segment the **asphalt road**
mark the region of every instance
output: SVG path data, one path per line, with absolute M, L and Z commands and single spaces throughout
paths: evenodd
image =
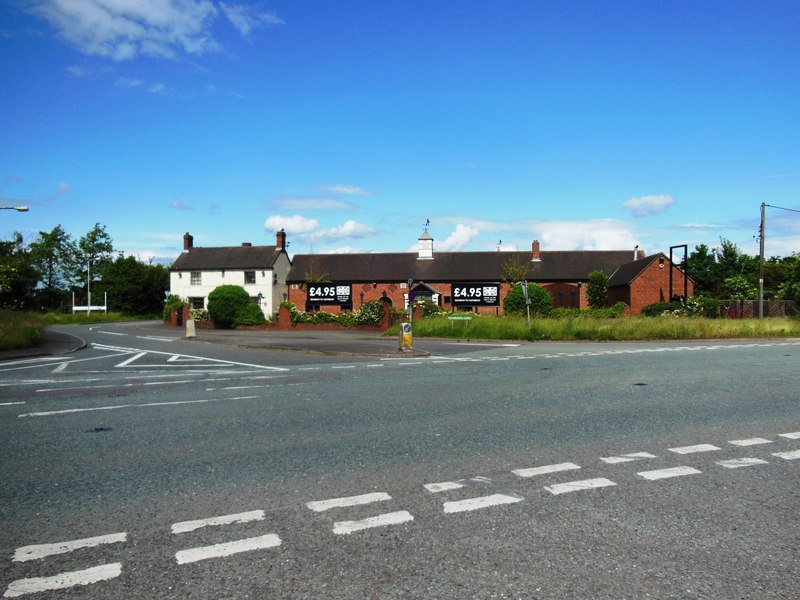
M 0 586 L 5 597 L 59 598 L 800 598 L 800 340 L 653 344 L 470 344 L 414 340 L 429 356 L 403 356 L 388 350 L 337 354 L 319 349 L 303 352 L 227 340 L 184 340 L 168 332 L 108 326 L 80 332 L 90 345 L 75 354 L 0 362 Z M 386 342 L 370 336 L 349 342 L 363 349 Z

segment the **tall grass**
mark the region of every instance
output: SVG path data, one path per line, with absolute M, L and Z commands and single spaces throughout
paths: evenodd
M 547 340 L 578 340 L 597 341 L 620 340 L 653 340 L 794 337 L 800 337 L 800 319 L 781 318 L 755 319 L 710 319 L 699 317 L 629 317 L 609 319 L 585 317 L 551 318 L 532 318 L 530 329 L 525 318 L 509 316 L 499 317 L 480 315 L 468 320 L 451 321 L 444 317 L 429 317 L 413 322 L 413 334 L 417 336 L 468 339 Z M 395 326 L 386 333 L 391 334 L 400 333 Z
M 41 341 L 46 324 L 39 316 L 6 310 L 0 310 L 0 350 L 28 348 L 38 345 Z

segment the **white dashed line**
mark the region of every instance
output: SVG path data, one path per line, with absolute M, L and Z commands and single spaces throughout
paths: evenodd
M 630 462 L 639 460 L 656 458 L 655 455 L 645 452 L 639 452 L 635 453 L 631 453 L 618 456 L 606 457 L 599 459 L 608 464 L 614 464 Z
M 215 526 L 233 524 L 244 523 L 262 520 L 266 517 L 264 510 L 256 510 L 247 512 L 222 516 L 176 523 L 172 525 L 171 530 L 173 534 L 185 533 L 210 526 Z
M 715 464 L 731 469 L 752 466 L 763 464 L 768 464 L 768 461 L 756 458 L 737 458 L 739 459 L 734 459 L 719 461 Z
M 425 489 L 432 493 L 436 493 L 458 489 L 472 485 L 481 484 L 486 484 L 490 483 L 490 479 L 483 477 L 475 477 L 475 478 L 444 482 L 426 484 L 424 485 Z
M 261 536 L 208 546 L 189 549 L 177 552 L 175 556 L 178 564 L 186 564 L 208 559 L 224 557 L 245 552 L 277 547 L 281 545 L 281 540 L 279 536 L 275 534 L 269 534 Z
M 445 502 L 443 506 L 444 512 L 448 514 L 470 511 L 491 507 L 515 503 L 520 502 L 523 498 L 513 494 L 496 494 L 488 496 L 449 502 Z
M 734 440 L 729 441 L 730 444 L 745 447 L 749 446 L 765 444 L 771 443 L 773 441 L 762 438 L 748 438 L 750 439 Z
M 414 517 L 408 511 L 397 511 L 399 512 L 388 513 L 355 521 L 347 521 L 335 522 L 333 532 L 338 535 L 347 535 L 357 531 L 374 528 L 400 524 L 413 521 Z
M 779 434 L 780 437 L 783 437 L 789 439 L 800 439 L 800 432 L 793 432 L 789 433 Z
M 612 486 L 616 486 L 616 483 L 605 478 L 596 478 L 592 479 L 569 482 L 547 486 L 544 489 L 552 494 L 557 495 L 565 493 Z
M 17 549 L 12 560 L 15 562 L 23 562 L 40 559 L 48 556 L 67 553 L 78 549 L 95 547 L 101 545 L 125 542 L 128 534 L 124 532 L 81 539 L 71 541 L 47 544 L 31 545 Z
M 390 494 L 380 492 L 361 495 L 337 498 L 319 501 L 312 501 L 307 503 L 307 507 L 313 511 L 320 512 L 335 508 L 349 507 L 370 504 L 376 502 L 391 500 Z
M 688 446 L 682 447 L 672 448 L 668 449 L 672 452 L 679 454 L 689 454 L 713 451 L 721 450 L 716 446 L 709 444 L 701 444 L 699 445 Z
M 66 589 L 76 586 L 87 585 L 115 578 L 121 574 L 122 568 L 121 563 L 112 563 L 83 570 L 63 573 L 54 576 L 23 579 L 12 582 L 2 597 L 11 598 L 46 591 Z
M 680 467 L 668 468 L 656 470 L 640 472 L 636 474 L 647 480 L 659 480 L 661 479 L 677 477 L 702 473 L 699 470 L 691 467 L 682 466 Z
M 796 450 L 792 451 L 775 453 L 772 455 L 774 456 L 788 460 L 793 460 L 800 459 L 800 450 Z
M 573 463 L 568 462 L 564 463 L 543 466 L 539 467 L 513 470 L 512 473 L 520 477 L 527 478 L 545 474 L 560 472 L 579 469 L 582 468 L 578 465 Z

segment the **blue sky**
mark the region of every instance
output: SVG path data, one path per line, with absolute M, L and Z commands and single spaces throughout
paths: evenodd
M 756 255 L 760 204 L 767 203 L 766 255 L 800 253 L 800 212 L 800 193 L 800 5 L 795 1 L 472 1 L 315 1 L 223 2 L 216 0 L 7 0 L 0 5 L 0 71 L 5 90 L 0 96 L 0 205 L 28 204 L 30 212 L 0 211 L 0 238 L 19 230 L 29 239 L 60 224 L 77 239 L 100 221 L 121 251 L 168 262 L 180 252 L 184 231 L 193 233 L 196 245 L 274 244 L 276 229 L 286 228 L 292 253 L 403 251 L 414 249 L 428 219 L 436 250 L 526 250 L 536 238 L 544 249 L 644 249 L 651 254 L 679 244 L 717 246 L 721 237 Z

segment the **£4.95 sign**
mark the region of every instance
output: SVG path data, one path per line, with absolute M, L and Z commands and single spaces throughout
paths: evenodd
M 456 284 L 451 284 L 452 290 L 452 306 L 499 306 L 499 293 L 500 285 L 497 283 L 478 283 Z
M 348 304 L 352 303 L 351 285 L 338 283 L 329 284 L 307 283 L 308 297 L 307 302 L 310 304 Z

